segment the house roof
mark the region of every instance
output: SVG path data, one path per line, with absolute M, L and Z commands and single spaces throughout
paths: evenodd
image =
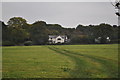
M 65 39 L 67 36 L 65 35 L 49 35 L 49 38 L 57 38 L 59 36 Z

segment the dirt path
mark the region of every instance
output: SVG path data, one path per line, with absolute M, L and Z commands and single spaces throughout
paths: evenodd
M 49 49 L 61 54 L 66 56 L 70 57 L 73 62 L 74 60 L 75 66 L 73 70 L 70 70 L 68 71 L 71 76 L 69 77 L 76 78 L 114 78 L 118 77 L 118 71 L 117 66 L 113 66 L 115 65 L 110 61 L 106 59 L 102 58 L 89 55 L 82 54 L 70 51 L 64 49 L 58 48 L 54 46 L 50 47 L 48 47 Z

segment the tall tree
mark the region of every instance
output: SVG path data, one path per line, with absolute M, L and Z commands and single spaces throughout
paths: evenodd
M 38 45 L 41 44 L 46 44 L 48 40 L 48 32 L 47 34 L 48 31 L 46 27 L 46 23 L 43 21 L 38 21 L 32 24 L 30 32 L 31 38 L 33 42 L 33 43 Z
M 10 18 L 8 22 L 7 22 L 10 28 L 11 27 L 23 27 L 26 23 L 27 25 L 27 21 L 24 19 L 20 17 L 12 17 L 14 18 Z
M 9 35 L 9 39 L 10 41 L 15 43 L 16 44 L 20 44 L 24 42 L 28 37 L 29 39 L 29 34 L 26 29 L 25 26 L 26 24 L 27 26 L 26 20 L 20 17 L 15 17 L 11 18 L 8 22 L 8 30 L 9 34 L 7 35 Z

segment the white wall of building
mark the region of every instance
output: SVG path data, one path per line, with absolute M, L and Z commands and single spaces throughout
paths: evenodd
M 59 35 L 56 39 L 55 43 L 64 43 L 65 40 L 60 36 Z M 60 39 L 62 40 L 57 40 Z
M 65 39 L 60 36 L 59 36 L 55 38 L 53 37 L 54 38 L 49 37 L 49 43 L 56 43 L 54 44 L 59 43 L 64 43 L 65 41 Z M 67 40 L 67 37 L 66 38 Z

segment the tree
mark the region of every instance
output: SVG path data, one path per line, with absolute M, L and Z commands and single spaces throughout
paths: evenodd
M 31 34 L 30 38 L 32 39 L 34 45 L 35 44 L 37 45 L 46 44 L 48 40 L 48 33 L 46 32 L 48 32 L 46 27 L 46 23 L 43 21 L 38 21 L 34 23 L 33 23 L 30 30 L 30 36 Z
M 27 25 L 26 20 L 20 17 L 15 17 L 11 18 L 8 22 L 8 26 L 6 30 L 6 31 L 8 34 L 5 33 L 5 35 L 9 36 L 7 40 L 8 40 L 13 43 L 15 43 L 15 45 L 18 45 L 24 42 L 24 40 L 25 42 L 28 37 L 29 39 L 29 34 L 27 30 L 26 29 L 25 25 Z
M 27 25 L 26 21 L 27 22 L 26 20 L 20 17 L 12 17 L 14 18 L 10 18 L 8 22 L 7 22 L 10 28 L 11 27 L 21 27 L 22 28 L 26 23 Z
M 116 11 L 115 13 L 118 17 L 118 26 L 120 26 L 120 0 L 117 0 L 113 3 L 111 4 L 115 7 Z
M 63 31 L 64 29 L 61 25 L 57 24 L 47 24 L 46 28 L 51 31 L 49 33 L 49 34 L 54 35 L 59 35 L 63 34 Z
M 119 10 L 120 8 L 120 0 L 116 0 L 113 4 L 111 1 L 111 3 L 115 8 L 116 9 L 117 9 L 116 15 L 119 16 L 120 16 Z
M 27 30 L 20 28 L 13 28 L 11 31 L 11 35 L 10 33 L 11 37 L 10 40 L 16 44 L 17 45 L 18 45 L 25 42 L 27 38 L 28 40 L 29 36 L 29 33 L 25 31 Z
M 113 32 L 114 34 L 113 27 L 111 25 L 103 23 L 101 23 L 101 24 L 96 26 L 95 28 L 94 26 L 94 34 L 92 34 L 96 37 L 95 38 L 101 37 L 101 43 L 106 43 L 106 41 L 107 39 L 105 38 L 110 37 L 111 40 L 112 36 Z
M 2 39 L 6 46 L 7 45 L 16 45 L 30 43 L 28 42 L 38 45 L 47 44 L 48 40 L 48 35 L 67 35 L 72 43 L 76 44 L 81 43 L 81 44 L 90 43 L 94 43 L 96 39 L 100 37 L 101 43 L 106 43 L 106 39 L 109 38 L 114 42 L 112 43 L 119 41 L 120 37 L 119 35 L 118 35 L 120 31 L 120 27 L 119 27 L 116 25 L 112 26 L 109 24 L 101 23 L 103 24 L 95 25 L 90 25 L 86 26 L 82 25 L 79 25 L 75 28 L 63 28 L 61 25 L 57 24 L 46 24 L 46 22 L 42 21 L 36 21 L 35 23 L 31 24 L 27 24 L 25 19 L 24 19 L 20 17 L 13 17 L 8 21 L 8 25 L 4 24 L 4 22 L 1 22 L 2 26 Z
M 2 25 L 2 41 L 9 40 L 9 34 L 8 27 L 4 22 L 0 22 L 2 23 L 1 27 Z
M 88 36 L 84 35 L 72 35 L 71 40 L 71 42 L 69 43 L 74 44 L 88 44 L 89 43 L 89 39 Z

